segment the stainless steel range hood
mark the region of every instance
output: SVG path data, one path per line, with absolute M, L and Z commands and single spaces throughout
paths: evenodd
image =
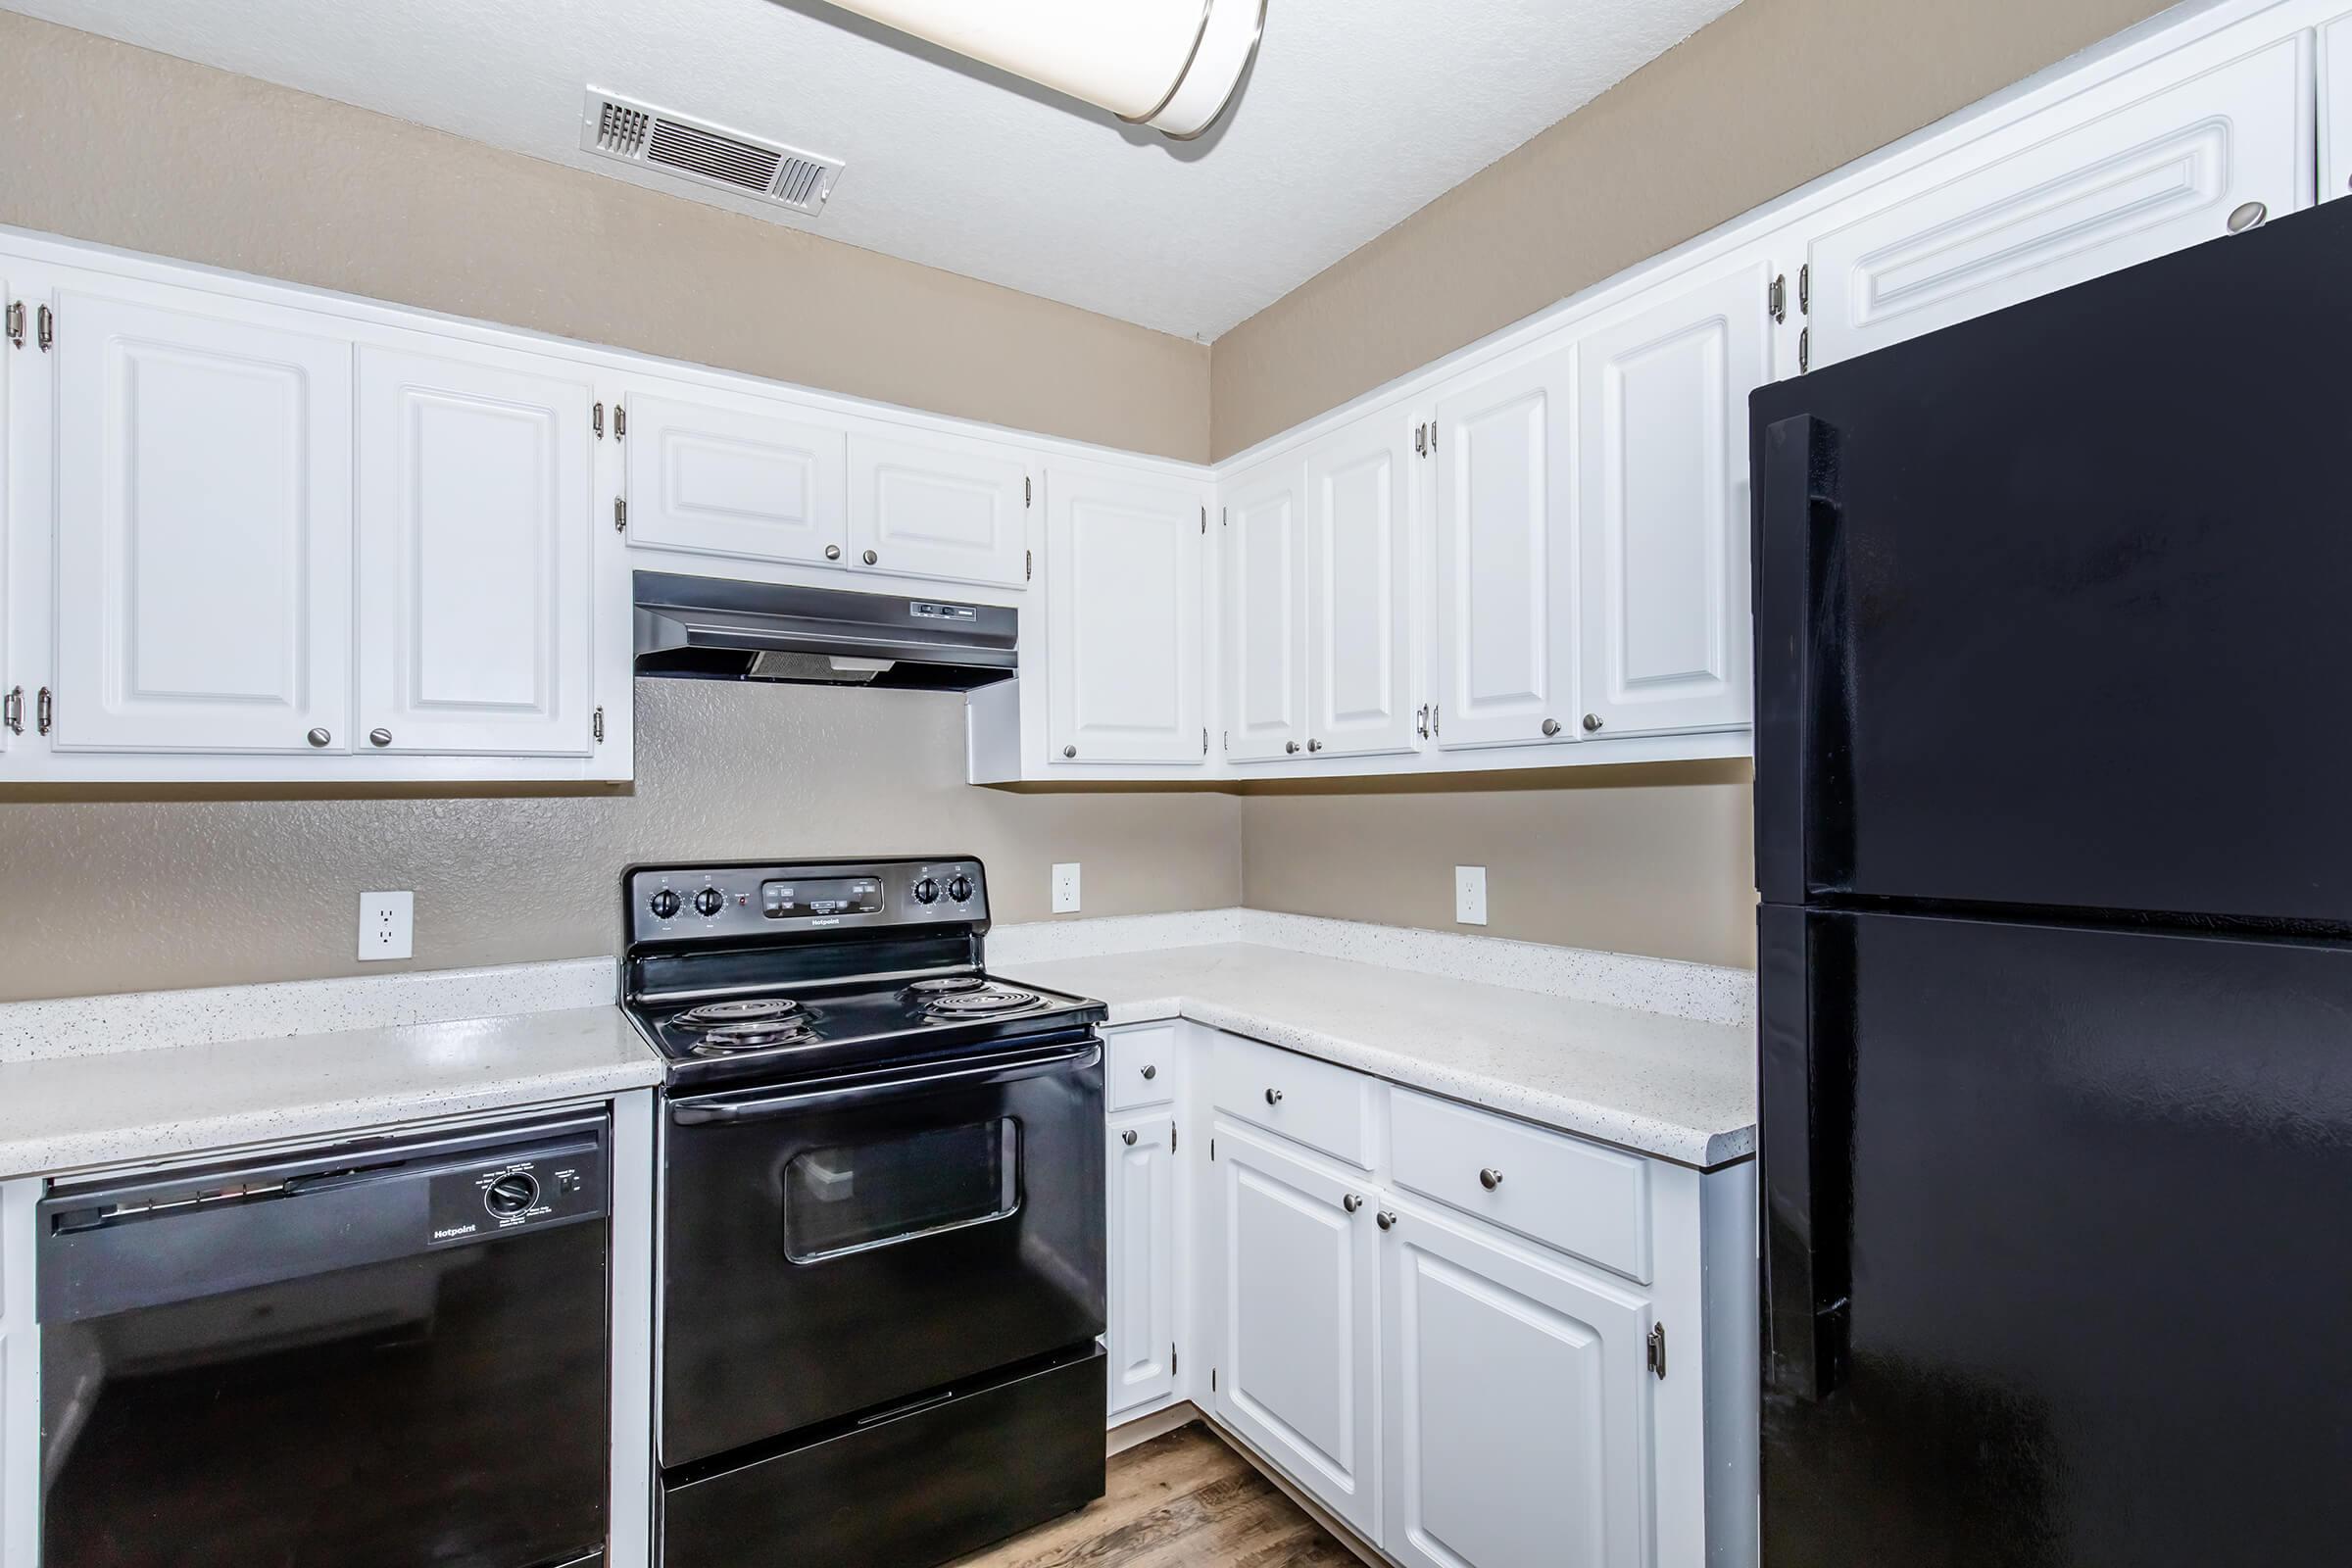
M 885 688 L 964 691 L 1017 674 L 1017 612 L 1012 609 L 905 596 L 642 571 L 634 573 L 635 671 L 641 676 L 875 686 Z

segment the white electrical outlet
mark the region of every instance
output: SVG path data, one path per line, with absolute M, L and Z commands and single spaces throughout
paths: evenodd
M 1052 873 L 1052 911 L 1055 913 L 1078 912 L 1081 906 L 1080 886 L 1080 864 L 1076 862 L 1054 863 Z
M 1482 866 L 1456 866 L 1454 873 L 1455 919 L 1457 923 L 1483 925 L 1488 924 L 1486 868 Z
M 407 959 L 413 955 L 414 893 L 400 890 L 396 892 L 364 892 L 361 896 L 361 910 L 358 956 L 361 960 Z

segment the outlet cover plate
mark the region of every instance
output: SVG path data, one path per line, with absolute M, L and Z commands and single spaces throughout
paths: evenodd
M 1486 867 L 1482 866 L 1456 866 L 1454 873 L 1455 919 L 1458 923 L 1484 926 L 1488 923 Z
M 400 890 L 396 892 L 364 892 L 361 896 L 361 911 L 357 957 L 363 960 L 409 959 L 413 955 L 414 893 Z
M 1081 867 L 1079 862 L 1054 863 L 1052 870 L 1052 913 L 1077 913 L 1081 906 Z

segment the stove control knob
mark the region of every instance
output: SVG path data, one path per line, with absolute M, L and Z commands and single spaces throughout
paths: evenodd
M 934 878 L 924 877 L 916 883 L 912 891 L 915 899 L 919 904 L 928 905 L 936 902 L 940 894 L 940 885 Z
M 714 888 L 707 887 L 694 896 L 694 906 L 698 912 L 707 917 L 716 916 L 725 907 L 725 898 Z
M 951 879 L 948 885 L 948 896 L 956 903 L 965 903 L 973 897 L 974 885 L 968 876 L 959 874 Z
M 650 900 L 650 910 L 659 918 L 666 920 L 675 916 L 682 908 L 682 900 L 674 890 L 664 888 L 655 893 Z
M 496 1178 L 484 1192 L 483 1201 L 489 1212 L 499 1217 L 510 1217 L 523 1213 L 537 1203 L 540 1194 L 538 1181 L 526 1172 L 515 1171 Z

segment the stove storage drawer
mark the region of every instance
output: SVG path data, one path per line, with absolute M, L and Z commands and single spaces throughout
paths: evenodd
M 1214 1108 L 1369 1171 L 1374 1163 L 1377 1079 L 1340 1066 L 1232 1035 L 1219 1034 L 1214 1045 L 1211 1068 Z
M 1105 1035 L 1108 1109 L 1113 1114 L 1172 1102 L 1176 1094 L 1178 1047 L 1174 1022 L 1134 1026 Z
M 1639 1156 L 1461 1104 L 1399 1088 L 1391 1095 L 1393 1179 L 1398 1187 L 1645 1284 L 1651 1281 L 1649 1164 Z

